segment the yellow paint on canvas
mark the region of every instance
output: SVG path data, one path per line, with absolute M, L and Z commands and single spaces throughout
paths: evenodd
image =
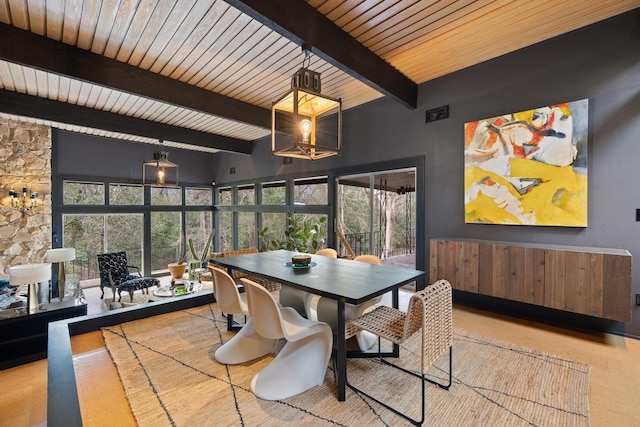
M 509 212 L 492 197 L 481 192 L 478 196 L 465 204 L 466 222 L 471 223 L 519 224 L 524 223 Z M 506 179 L 499 175 L 482 169 L 478 167 L 473 166 L 465 168 L 465 194 L 469 193 L 470 187 L 474 184 L 481 182 L 491 182 L 507 190 L 514 198 L 518 198 L 519 194 Z
M 512 171 L 512 176 L 531 177 L 539 177 L 543 179 L 543 183 L 521 198 L 524 210 L 536 212 L 536 216 L 539 225 L 587 226 L 587 179 L 585 175 L 577 174 L 571 166 L 560 167 L 533 160 L 521 159 L 511 159 Z
M 539 178 L 543 181 L 522 196 L 506 178 L 475 166 L 465 167 L 465 195 L 473 194 L 481 183 L 479 195 L 465 203 L 466 223 L 523 224 L 522 217 L 535 216 L 535 225 L 587 226 L 587 177 L 576 173 L 571 166 L 559 167 L 528 159 L 510 159 L 511 169 L 510 178 L 518 177 L 525 178 Z M 497 201 L 484 191 L 498 187 L 507 195 Z M 506 211 L 507 205 L 512 212 Z
M 466 222 L 477 223 L 513 224 L 522 224 L 522 222 L 517 218 L 504 210 L 496 204 L 494 199 L 482 194 L 477 198 L 466 204 Z

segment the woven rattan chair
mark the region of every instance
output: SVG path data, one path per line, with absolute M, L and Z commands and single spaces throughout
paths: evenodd
M 346 334 L 348 338 L 363 330 L 368 331 L 378 336 L 378 351 L 380 351 L 380 337 L 396 344 L 401 344 L 415 333 L 421 329 L 421 369 L 419 374 L 389 362 L 380 357 L 381 362 L 420 378 L 422 387 L 422 407 L 420 420 L 415 420 L 396 409 L 354 386 L 347 381 L 347 385 L 352 389 L 370 398 L 416 425 L 422 425 L 425 417 L 425 381 L 435 384 L 444 389 L 448 390 L 452 382 L 452 292 L 450 283 L 445 280 L 440 280 L 435 283 L 416 293 L 410 299 L 407 313 L 387 306 L 380 306 L 356 319 L 346 322 Z M 426 378 L 426 371 L 449 350 L 449 377 L 448 384 L 442 384 Z
M 278 291 L 281 289 L 281 284 L 277 282 L 260 277 L 251 275 L 235 270 L 231 273 L 233 278 L 237 284 L 241 285 L 240 278 L 247 278 L 261 285 L 271 292 Z M 223 257 L 227 257 L 250 254 L 254 254 L 259 252 L 258 249 L 252 248 L 248 249 L 235 250 L 219 253 L 212 254 L 211 258 Z

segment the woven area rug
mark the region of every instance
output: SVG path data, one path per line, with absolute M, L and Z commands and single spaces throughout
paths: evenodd
M 349 389 L 345 402 L 338 402 L 335 396 L 335 378 L 332 368 L 328 369 L 324 384 L 292 398 L 281 401 L 266 401 L 256 398 L 250 391 L 251 378 L 272 360 L 272 355 L 244 365 L 228 366 L 217 363 L 213 357 L 214 351 L 234 333 L 226 331 L 226 320 L 214 304 L 204 306 L 127 323 L 103 329 L 105 343 L 116 365 L 134 416 L 140 426 L 320 426 L 327 425 L 350 426 L 388 426 L 409 425 L 406 421 L 386 409 Z M 426 383 L 426 426 L 589 426 L 589 366 L 456 329 L 454 335 L 453 358 L 453 386 L 447 391 Z M 420 387 L 418 379 L 369 359 L 349 359 L 348 376 L 352 383 L 390 401 L 414 417 L 420 416 Z M 419 368 L 419 359 L 415 351 L 419 345 L 416 339 L 401 348 L 400 364 Z M 431 378 L 444 381 L 449 360 L 446 356 L 428 372 Z

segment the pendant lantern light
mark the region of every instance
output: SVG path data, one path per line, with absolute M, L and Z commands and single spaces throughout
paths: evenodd
M 291 89 L 272 105 L 272 155 L 294 158 L 315 160 L 339 154 L 341 149 L 342 117 L 342 100 L 321 95 L 321 74 L 305 68 L 303 59 L 303 67 L 299 69 L 291 79 Z M 308 59 L 308 53 L 305 49 L 305 59 Z

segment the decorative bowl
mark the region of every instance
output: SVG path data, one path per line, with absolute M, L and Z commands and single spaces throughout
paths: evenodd
M 292 256 L 292 265 L 300 267 L 305 266 L 309 266 L 309 265 L 311 261 L 311 256 L 309 255 L 296 255 Z
M 186 295 L 188 292 L 188 290 L 186 286 L 184 285 L 180 285 L 173 288 L 173 292 L 174 296 Z

